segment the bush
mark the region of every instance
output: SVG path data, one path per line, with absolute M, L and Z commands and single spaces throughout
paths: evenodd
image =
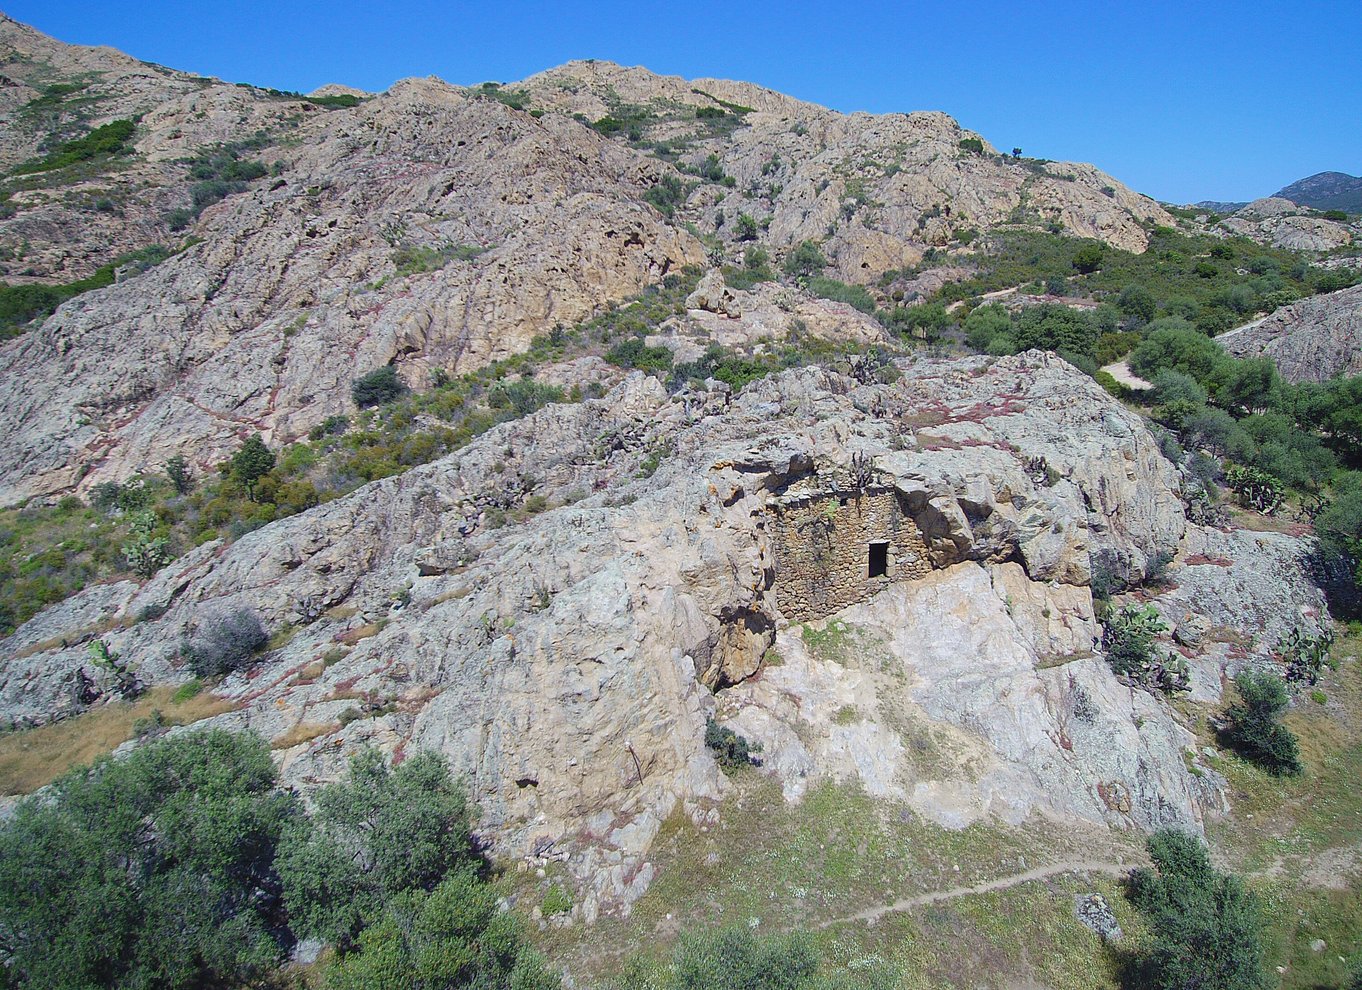
M 1115 673 L 1128 678 L 1146 687 L 1170 693 L 1189 689 L 1190 680 L 1186 661 L 1170 651 L 1161 654 L 1155 644 L 1157 636 L 1168 631 L 1168 626 L 1163 622 L 1154 606 L 1127 605 L 1106 615 L 1104 624 L 1103 645 L 1107 661 Z
M 1017 351 L 1035 348 L 1047 350 L 1066 351 L 1090 357 L 1101 331 L 1086 314 L 1056 303 L 1027 308 L 1015 317 L 1011 333 Z
M 1128 898 L 1146 919 L 1154 946 L 1136 962 L 1126 984 L 1146 990 L 1184 990 L 1194 987 L 1210 990 L 1265 990 L 1268 984 L 1262 960 L 1260 907 L 1256 899 L 1237 877 L 1222 875 L 1214 869 L 1200 840 L 1183 832 L 1164 829 L 1149 837 L 1147 845 L 1154 867 L 1133 870 L 1128 882 Z
M 989 350 L 991 344 L 994 339 L 1008 334 L 1011 327 L 1011 319 L 1004 308 L 996 304 L 989 304 L 973 309 L 966 318 L 964 326 L 967 343 L 976 350 L 983 352 Z
M 1106 246 L 1100 242 L 1083 246 L 1073 255 L 1072 264 L 1075 269 L 1084 274 L 1089 274 L 1098 270 L 1101 266 L 1106 254 Z
M 390 403 L 401 397 L 407 390 L 393 366 L 388 365 L 366 373 L 353 381 L 351 390 L 353 400 L 360 409 Z
M 513 381 L 499 382 L 490 389 L 487 396 L 487 405 L 493 409 L 508 409 L 518 416 L 525 416 L 552 402 L 559 402 L 563 400 L 563 393 L 560 388 L 540 383 L 531 378 L 523 378 Z
M 199 621 L 197 632 L 182 646 L 182 654 L 191 671 L 199 678 L 213 678 L 227 675 L 246 666 L 252 655 L 265 646 L 268 636 L 256 614 L 248 608 L 242 607 L 227 611 L 210 612 Z
M 286 936 L 272 867 L 274 850 L 285 824 L 299 812 L 295 798 L 275 790 L 276 772 L 267 743 L 252 734 L 213 731 L 150 742 L 120 760 L 107 759 L 73 771 L 42 797 L 24 800 L 0 827 L 0 932 L 4 933 L 5 985 L 75 990 L 93 987 L 137 987 L 242 986 L 254 983 L 280 960 Z
M 483 990 L 556 990 L 562 983 L 529 944 L 515 915 L 498 912 L 496 891 L 467 871 L 451 875 L 428 893 L 418 889 L 394 898 L 384 911 L 326 971 L 323 986 L 328 990 L 407 990 L 411 988 L 479 988 Z
M 544 915 L 549 916 L 557 914 L 564 914 L 572 910 L 572 896 L 565 888 L 558 884 L 554 884 L 544 896 L 541 908 Z
M 1280 508 L 1284 500 L 1284 492 L 1280 481 L 1271 475 L 1254 467 L 1232 466 L 1225 472 L 1225 483 L 1240 505 L 1266 515 L 1272 515 Z
M 644 193 L 644 199 L 662 214 L 669 218 L 673 216 L 676 208 L 684 202 L 686 197 L 685 187 L 680 178 L 668 172 Z
M 802 933 L 760 938 L 748 928 L 733 926 L 718 930 L 689 935 L 683 938 L 675 953 L 674 970 L 677 990 L 797 990 L 814 985 L 819 959 L 811 939 Z
M 803 240 L 786 258 L 782 267 L 788 275 L 809 277 L 816 274 L 827 266 L 828 262 L 818 245 L 810 240 Z
M 126 152 L 135 130 L 135 123 L 130 120 L 118 120 L 95 128 L 82 137 L 64 143 L 45 158 L 18 165 L 11 171 L 15 176 L 54 170 L 105 155 L 111 156 Z
M 192 470 L 187 459 L 182 455 L 176 454 L 167 460 L 163 466 L 167 477 L 177 494 L 184 495 L 189 493 L 194 487 L 194 482 Z
M 1209 382 L 1216 367 L 1227 358 L 1221 348 L 1197 329 L 1178 318 L 1163 318 L 1151 324 L 1144 341 L 1135 348 L 1129 362 L 1132 369 L 1147 379 L 1160 369 L 1173 369 L 1187 374 L 1198 382 Z
M 721 768 L 728 771 L 751 765 L 759 765 L 759 761 L 752 755 L 761 752 L 761 745 L 752 743 L 732 730 L 721 726 L 711 718 L 707 723 L 704 741 L 714 754 Z
M 982 155 L 984 150 L 982 140 L 976 137 L 963 138 L 958 142 L 958 146 L 962 151 Z
M 873 298 L 863 286 L 848 284 L 828 277 L 816 276 L 807 280 L 807 289 L 814 296 L 846 303 L 865 313 L 874 313 L 876 306 Z
M 758 235 L 758 226 L 756 221 L 750 214 L 740 213 L 736 222 L 736 240 L 741 242 L 756 240 Z
M 646 345 L 643 337 L 634 337 L 615 346 L 605 356 L 606 361 L 621 367 L 638 369 L 651 374 L 659 374 L 672 369 L 673 355 L 670 349 L 661 346 L 655 347 Z
M 258 434 L 247 438 L 228 462 L 231 475 L 245 487 L 250 496 L 254 501 L 256 483 L 276 467 L 276 455 L 264 443 Z
M 1279 676 L 1265 671 L 1243 672 L 1236 679 L 1235 684 L 1242 701 L 1231 706 L 1225 711 L 1225 721 L 1221 734 L 1229 744 L 1247 758 L 1261 765 L 1275 775 L 1292 775 L 1302 772 L 1297 738 L 1278 720 L 1289 704 L 1289 696 L 1285 681 Z
M 1183 372 L 1171 369 L 1159 369 L 1150 381 L 1154 387 L 1154 398 L 1161 404 L 1176 402 L 1183 402 L 1195 407 L 1204 406 L 1208 397 L 1207 390 L 1203 387 L 1191 376 Z
M 416 891 L 433 892 L 449 874 L 470 874 L 479 863 L 472 844 L 468 805 L 463 788 L 451 779 L 445 759 L 432 753 L 417 754 L 391 769 L 377 750 L 365 749 L 351 760 L 347 779 L 318 790 L 313 819 L 294 821 L 281 841 L 278 868 L 291 923 L 299 935 L 335 941 L 351 939 L 390 909 L 403 910 L 402 896 Z

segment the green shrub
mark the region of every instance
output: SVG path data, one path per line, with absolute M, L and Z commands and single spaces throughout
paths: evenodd
M 281 844 L 278 869 L 291 923 L 299 935 L 334 940 L 351 938 L 412 891 L 433 891 L 447 876 L 471 873 L 479 861 L 472 844 L 468 806 L 463 787 L 452 780 L 444 758 L 423 752 L 389 768 L 378 751 L 366 748 L 351 760 L 346 779 L 317 791 L 313 818 L 292 823 Z
M 258 434 L 247 438 L 237 452 L 233 454 L 228 463 L 231 476 L 245 487 L 250 496 L 254 501 L 256 484 L 276 466 L 276 454 L 268 448 Z
M 190 670 L 199 678 L 213 678 L 227 675 L 246 666 L 254 654 L 266 645 L 268 636 L 256 614 L 248 608 L 241 607 L 229 610 L 208 612 L 198 623 L 196 632 L 183 644 L 181 652 Z
M 686 187 L 678 176 L 668 172 L 644 192 L 644 199 L 663 215 L 669 218 L 673 216 L 677 207 L 684 203 L 686 196 Z
M 979 155 L 983 154 L 984 148 L 982 140 L 976 137 L 970 137 L 959 140 L 958 147 L 963 151 Z
M 988 304 L 974 308 L 965 319 L 964 326 L 966 339 L 970 346 L 977 351 L 983 352 L 988 350 L 993 340 L 1010 332 L 1011 320 L 1006 310 L 996 304 Z
M 865 313 L 873 313 L 876 308 L 873 297 L 863 286 L 849 284 L 833 279 L 821 276 L 815 276 L 808 279 L 806 287 L 813 296 L 846 303 Z
M 171 703 L 176 704 L 182 704 L 192 699 L 202 692 L 205 685 L 199 678 L 195 677 L 181 685 L 175 690 L 171 697 Z
M 531 947 L 514 915 L 498 912 L 496 891 L 466 870 L 445 878 L 429 891 L 414 889 L 394 897 L 324 973 L 324 990 L 412 990 L 416 988 L 479 988 L 483 990 L 556 990 L 561 984 L 560 978 L 546 967 L 541 956 Z
M 242 986 L 263 978 L 281 958 L 286 935 L 276 893 L 273 853 L 285 824 L 299 813 L 295 798 L 275 790 L 276 772 L 268 746 L 256 735 L 218 730 L 159 740 L 137 748 L 123 760 L 106 759 L 73 771 L 43 797 L 24 800 L 0 827 L 0 932 L 4 933 L 6 985 L 73 990 L 132 987 Z
M 1219 874 L 1213 867 L 1200 840 L 1183 832 L 1164 829 L 1149 837 L 1147 845 L 1154 868 L 1137 868 L 1128 878 L 1128 897 L 1144 917 L 1154 945 L 1135 962 L 1126 984 L 1146 990 L 1185 990 L 1194 986 L 1208 990 L 1266 990 L 1268 983 L 1262 960 L 1261 915 L 1258 901 L 1237 877 Z
M 732 730 L 721 726 L 711 718 L 707 723 L 704 740 L 706 745 L 713 753 L 721 768 L 727 772 L 743 767 L 760 763 L 752 754 L 761 753 L 762 745 L 752 743 Z
M 361 98 L 354 94 L 338 94 L 325 96 L 309 96 L 303 97 L 307 102 L 330 109 L 335 108 L 352 108 L 359 105 Z
M 648 373 L 658 374 L 668 371 L 672 367 L 673 355 L 670 349 L 661 346 L 655 347 L 646 345 L 642 337 L 634 337 L 615 346 L 605 356 L 606 361 L 621 367 L 638 369 Z
M 571 894 L 562 886 L 555 883 L 550 888 L 543 898 L 542 911 L 545 916 L 552 916 L 558 914 L 564 914 L 571 911 L 573 902 Z
M 193 489 L 194 481 L 191 468 L 187 459 L 182 455 L 177 454 L 168 459 L 163 466 L 167 477 L 178 494 L 183 495 L 187 494 Z
M 1170 693 L 1187 690 L 1190 684 L 1189 671 L 1185 660 L 1171 651 L 1160 651 L 1156 645 L 1156 637 L 1169 630 L 1153 605 L 1126 605 L 1120 609 L 1109 612 L 1104 621 L 1103 646 L 1107 661 L 1116 674 L 1127 677 L 1146 687 Z
M 1278 720 L 1289 704 L 1289 696 L 1285 681 L 1280 676 L 1264 671 L 1243 672 L 1234 680 L 1241 699 L 1226 710 L 1221 734 L 1229 744 L 1247 758 L 1258 763 L 1273 774 L 1282 775 L 1298 774 L 1302 771 L 1297 738 Z
M 403 245 L 392 252 L 391 259 L 397 277 L 406 277 L 441 270 L 452 261 L 471 261 L 492 249 L 478 244 L 451 243 L 435 246 L 425 246 Z
M 676 990 L 801 990 L 815 985 L 819 959 L 811 939 L 803 933 L 760 937 L 748 928 L 733 926 L 713 931 L 705 931 L 683 937 L 675 953 L 674 968 Z
M 518 416 L 528 415 L 548 404 L 562 401 L 564 396 L 561 388 L 540 383 L 531 378 L 521 378 L 514 381 L 499 382 L 490 389 L 487 396 L 487 403 L 491 409 L 506 409 Z
M 50 314 L 65 301 L 87 292 L 114 284 L 117 270 L 130 265 L 144 271 L 172 255 L 169 249 L 155 245 L 122 255 L 101 266 L 90 276 L 70 283 L 50 285 L 37 284 L 15 285 L 0 285 L 0 340 L 14 335 L 27 323 Z
M 364 408 L 391 403 L 406 393 L 406 387 L 398 377 L 396 369 L 391 364 L 369 372 L 355 379 L 352 384 L 351 391 L 353 400 L 359 408 Z
M 64 143 L 46 157 L 18 165 L 11 171 L 16 176 L 55 170 L 103 156 L 113 156 L 127 152 L 137 125 L 131 120 L 118 120 L 95 128 L 84 136 Z
M 783 269 L 788 275 L 808 277 L 816 274 L 826 268 L 828 261 L 815 241 L 805 240 L 800 242 L 786 258 L 783 264 Z
M 245 140 L 202 148 L 193 158 L 187 160 L 189 177 L 195 180 L 190 189 L 192 209 L 179 208 L 169 212 L 165 219 L 172 230 L 179 230 L 189 225 L 203 210 L 229 196 L 245 191 L 250 183 L 268 174 L 268 170 L 262 162 L 242 158 L 243 153 L 259 148 L 267 142 L 262 136 Z
M 735 228 L 735 238 L 740 242 L 756 240 L 759 232 L 758 225 L 754 217 L 744 212 L 738 215 Z
M 761 282 L 773 280 L 775 276 L 769 265 L 770 257 L 765 249 L 754 244 L 748 246 L 744 252 L 744 266 L 740 270 L 726 265 L 723 270 L 726 284 L 732 288 L 742 290 L 748 289 Z
M 1106 245 L 1100 242 L 1085 245 L 1077 250 L 1073 256 L 1072 263 L 1073 268 L 1084 274 L 1089 274 L 1098 270 L 1101 266 L 1106 254 Z

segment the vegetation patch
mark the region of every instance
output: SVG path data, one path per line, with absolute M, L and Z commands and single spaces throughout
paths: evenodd
M 135 701 L 116 701 L 101 705 L 85 713 L 35 728 L 11 730 L 0 735 L 0 795 L 28 794 L 53 782 L 75 766 L 89 763 L 135 737 L 134 726 L 141 720 L 151 718 L 153 712 L 160 712 L 162 726 L 185 725 L 237 708 L 235 702 L 198 691 L 186 697 L 182 688 L 154 688 Z
M 63 302 L 89 291 L 114 285 L 118 270 L 130 266 L 144 271 L 174 254 L 171 249 L 156 245 L 125 254 L 102 266 L 86 278 L 63 284 L 26 283 L 14 285 L 0 284 L 0 340 L 19 335 L 31 322 L 50 316 Z
M 11 174 L 17 176 L 53 171 L 95 159 L 106 159 L 129 152 L 136 125 L 133 120 L 118 120 L 93 129 L 84 136 L 63 143 L 43 158 L 20 164 L 13 169 Z

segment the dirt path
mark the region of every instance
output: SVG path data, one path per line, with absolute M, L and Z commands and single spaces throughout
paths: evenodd
M 867 909 L 857 913 L 824 922 L 817 927 L 824 928 L 839 924 L 861 921 L 873 923 L 885 914 L 905 911 L 913 908 L 966 896 L 992 892 L 1066 873 L 1093 873 L 1122 877 L 1139 863 L 1120 863 L 1108 861 L 1063 860 L 1041 867 L 977 884 L 924 893 Z
M 1119 383 L 1137 391 L 1144 391 L 1153 388 L 1151 383 L 1135 375 L 1129 367 L 1127 361 L 1123 360 L 1104 366 L 1101 370 L 1107 372 Z

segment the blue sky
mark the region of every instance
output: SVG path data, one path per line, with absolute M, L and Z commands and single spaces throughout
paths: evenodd
M 376 91 L 403 77 L 434 74 L 457 84 L 514 80 L 573 58 L 602 58 L 663 73 L 744 79 L 843 111 L 944 110 L 1001 148 L 1021 147 L 1027 155 L 1093 162 L 1130 186 L 1162 200 L 1249 199 L 1324 169 L 1362 174 L 1362 0 L 1216 3 L 1197 2 L 1006 3 L 989 0 L 939 0 L 933 3 L 687 2 L 434 3 L 427 0 L 196 3 L 166 0 L 0 0 L 4 12 L 66 42 L 112 45 L 139 58 L 221 78 L 304 92 L 333 80 Z

